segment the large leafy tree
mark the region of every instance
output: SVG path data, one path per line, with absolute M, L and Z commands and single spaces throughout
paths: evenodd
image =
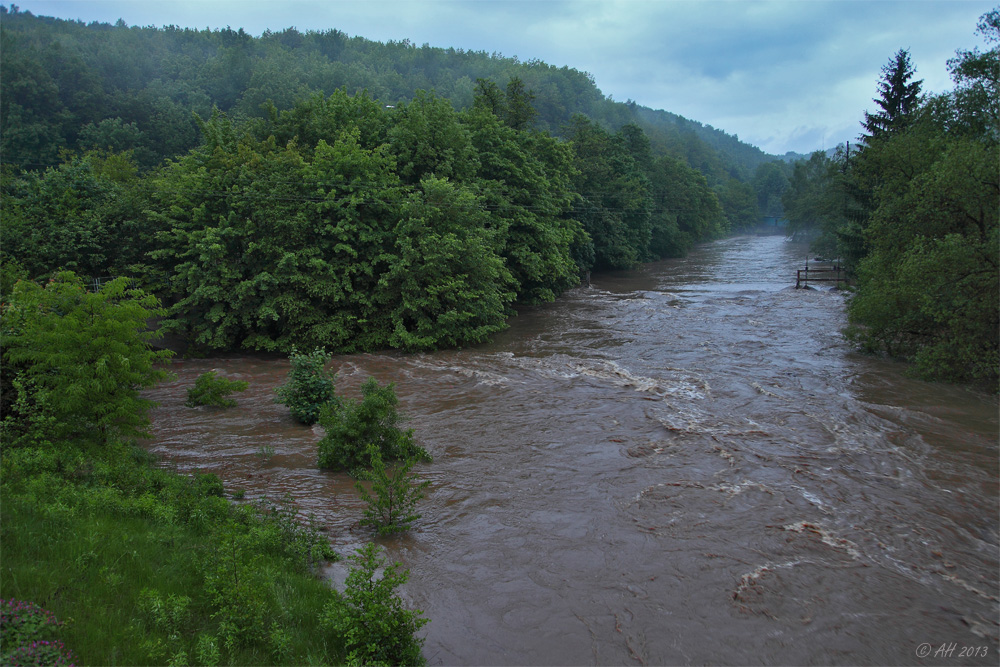
M 963 130 L 972 134 L 996 136 L 1000 129 L 1000 65 L 997 48 L 994 47 L 982 53 L 977 49 L 957 51 L 956 57 L 948 61 L 948 66 L 956 85 L 953 97 L 955 106 L 960 110 L 958 118 L 964 125 Z M 995 8 L 981 17 L 977 25 L 977 31 L 987 43 L 995 45 L 1000 41 L 1000 8 Z
M 607 269 L 630 268 L 650 257 L 651 224 L 650 217 L 652 204 L 649 181 L 630 152 L 623 135 L 613 135 L 586 117 L 577 114 L 572 120 L 568 132 L 575 158 L 574 187 L 581 196 L 576 213 L 593 242 L 596 268 Z
M 569 215 L 575 197 L 572 187 L 573 156 L 569 146 L 543 133 L 517 131 L 503 124 L 497 116 L 480 106 L 464 114 L 464 121 L 469 130 L 478 155 L 479 167 L 475 184 L 484 205 L 491 213 L 489 224 L 501 232 L 501 254 L 516 283 L 518 301 L 531 303 L 547 301 L 578 282 L 579 265 L 575 259 L 590 242 L 581 225 Z
M 696 243 L 716 238 L 727 232 L 727 222 L 716 193 L 712 191 L 703 175 L 675 158 L 666 156 L 656 160 L 650 172 L 653 206 L 651 232 L 651 251 L 654 257 L 667 257 L 682 256 Z
M 159 201 L 151 217 L 160 230 L 156 253 L 163 287 L 173 298 L 171 325 L 186 330 L 195 344 L 208 349 L 242 348 L 287 351 L 298 345 L 346 351 L 394 347 L 424 349 L 478 342 L 503 328 L 519 284 L 505 264 L 505 252 L 515 257 L 522 243 L 541 256 L 550 252 L 558 260 L 540 268 L 538 280 L 562 288 L 568 283 L 570 223 L 561 220 L 556 233 L 525 239 L 510 233 L 515 224 L 490 210 L 485 194 L 494 186 L 474 173 L 479 164 L 469 129 L 444 102 L 425 95 L 399 110 L 386 111 L 365 97 L 339 93 L 326 100 L 310 98 L 285 114 L 272 110 L 265 119 L 237 125 L 219 114 L 204 124 L 205 146 L 166 168 L 157 180 Z M 565 208 L 569 194 L 543 196 L 536 217 L 542 230 Z M 408 180 L 424 174 L 413 186 L 398 177 L 401 170 Z M 436 175 L 438 171 L 456 176 L 455 181 Z M 532 173 L 511 180 L 530 180 Z M 503 173 L 514 173 L 513 163 Z
M 391 127 L 387 133 L 391 149 L 397 163 L 397 171 L 404 183 L 412 185 L 419 183 L 425 176 L 435 176 L 465 183 L 475 176 L 478 165 L 468 129 L 460 123 L 459 117 L 449 101 L 424 92 L 420 90 L 410 103 L 399 105 L 392 114 Z
M 760 211 L 758 207 L 756 193 L 752 185 L 742 182 L 735 178 L 729 178 L 714 189 L 727 219 L 729 228 L 735 231 L 749 229 L 757 225 L 760 220 Z
M 143 211 L 149 200 L 147 184 L 139 177 L 129 154 L 111 154 L 91 152 L 40 172 L 24 172 L 17 177 L 5 178 L 0 195 L 3 203 L 4 219 L 0 231 L 0 257 L 18 262 L 32 278 L 48 278 L 62 268 L 90 278 L 132 274 L 136 264 L 143 262 L 150 245 Z
M 788 232 L 792 234 L 803 234 L 813 239 L 812 249 L 825 256 L 853 260 L 854 254 L 846 253 L 842 243 L 837 242 L 848 229 L 848 209 L 851 200 L 847 192 L 846 155 L 839 152 L 834 160 L 817 150 L 807 159 L 795 164 L 788 188 L 782 198 L 784 213 L 789 222 Z
M 784 212 L 781 198 L 789 186 L 789 177 L 787 163 L 773 161 L 759 165 L 754 173 L 752 184 L 756 194 L 758 207 L 762 216 L 782 216 Z
M 264 140 L 239 130 L 219 116 L 206 124 L 206 145 L 168 168 L 158 182 L 161 249 L 155 253 L 169 279 L 167 289 L 174 296 L 173 323 L 187 330 L 196 344 L 211 349 L 240 348 L 289 351 L 293 346 L 356 349 L 378 345 L 385 337 L 375 293 L 376 283 L 387 268 L 391 228 L 400 194 L 393 161 L 384 148 L 366 149 L 360 145 L 358 128 L 347 128 L 312 147 L 298 146 L 294 140 L 280 146 L 272 135 Z
M 125 277 L 106 283 L 98 293 L 86 291 L 83 281 L 71 272 L 61 272 L 43 286 L 25 279 L 18 282 L 0 311 L 0 330 L 5 380 L 13 385 L 17 398 L 5 407 L 3 426 L 5 443 L 29 440 L 74 438 L 98 442 L 147 435 L 149 401 L 139 392 L 169 375 L 157 365 L 173 353 L 153 350 L 149 343 L 158 335 L 146 326 L 150 318 L 163 313 L 156 298 L 131 287 Z
M 493 80 L 480 78 L 476 80 L 475 107 L 487 110 L 502 121 L 507 126 L 515 130 L 526 130 L 530 129 L 537 114 L 534 104 L 535 96 L 534 92 L 528 89 L 520 77 L 512 76 L 508 82 L 505 90 L 501 90 Z
M 858 291 L 848 306 L 853 338 L 866 348 L 915 361 L 915 370 L 928 378 L 996 380 L 1000 361 L 998 265 L 998 209 L 1000 205 L 996 177 L 999 170 L 997 143 L 955 138 L 941 146 L 938 158 L 920 170 L 907 188 L 897 195 L 881 195 L 865 235 L 871 250 L 859 267 Z M 910 150 L 919 147 L 919 137 L 902 135 L 891 143 L 914 143 Z
M 482 210 L 481 203 L 471 191 L 442 179 L 428 177 L 421 182 L 419 191 L 409 196 L 401 208 L 399 221 L 394 228 L 395 245 L 392 263 L 379 279 L 378 298 L 389 313 L 391 332 L 386 342 L 395 347 L 407 349 L 425 349 L 481 342 L 506 326 L 507 307 L 515 299 L 514 282 L 500 255 L 502 237 L 491 227 L 488 213 Z

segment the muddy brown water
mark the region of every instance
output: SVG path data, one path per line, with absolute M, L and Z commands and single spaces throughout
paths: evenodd
M 432 485 L 419 524 L 406 535 L 379 541 L 412 572 L 403 594 L 428 617 L 424 654 L 432 665 L 864 664 L 997 664 L 998 639 L 998 406 L 995 396 L 909 379 L 899 365 L 854 353 L 837 333 L 845 324 L 843 296 L 833 290 L 791 290 L 806 249 L 779 236 L 732 238 L 701 247 L 687 258 L 650 264 L 637 271 L 595 276 L 592 287 L 573 290 L 554 303 L 522 310 L 505 333 L 486 346 L 426 354 L 366 354 L 335 357 L 339 393 L 355 396 L 366 377 L 394 382 L 417 439 L 435 458 L 417 469 Z M 157 401 L 151 450 L 182 471 L 211 471 L 248 498 L 291 494 L 300 510 L 313 514 L 339 551 L 347 554 L 370 537 L 356 526 L 362 507 L 348 476 L 315 469 L 320 429 L 298 426 L 272 398 L 289 370 L 287 360 L 253 355 L 173 362 L 176 379 L 148 393 Z M 185 389 L 210 369 L 251 382 L 234 410 L 186 409 Z M 335 582 L 345 575 L 339 563 L 327 572 Z

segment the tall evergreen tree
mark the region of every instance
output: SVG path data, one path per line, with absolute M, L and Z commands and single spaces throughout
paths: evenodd
M 901 48 L 882 70 L 883 76 L 878 85 L 879 97 L 872 99 L 882 109 L 873 114 L 866 111 L 863 125 L 867 134 L 861 137 L 866 143 L 902 129 L 906 124 L 911 114 L 918 106 L 923 80 L 911 80 L 915 74 L 915 69 L 911 63 L 908 51 Z

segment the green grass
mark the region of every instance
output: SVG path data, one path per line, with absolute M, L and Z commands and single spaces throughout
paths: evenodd
M 225 664 L 305 664 L 339 662 L 343 646 L 320 623 L 323 607 L 331 601 L 331 589 L 312 572 L 318 558 L 332 556 L 324 542 L 292 522 L 289 512 L 260 513 L 248 506 L 236 506 L 220 497 L 221 485 L 211 476 L 186 477 L 150 467 L 139 455 L 125 455 L 128 449 L 94 460 L 70 451 L 4 450 L 0 499 L 0 584 L 3 598 L 34 602 L 65 622 L 56 635 L 83 664 L 130 665 L 179 663 L 210 664 L 214 657 L 204 647 L 215 644 Z M 172 619 L 154 612 L 161 602 L 183 611 Z

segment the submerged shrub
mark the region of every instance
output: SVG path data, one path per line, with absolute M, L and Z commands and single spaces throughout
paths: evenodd
M 408 530 L 413 522 L 422 516 L 414 511 L 417 502 L 425 496 L 423 492 L 430 484 L 429 480 L 420 481 L 410 472 L 415 462 L 414 459 L 407 459 L 396 466 L 391 472 L 387 472 L 385 464 L 378 450 L 372 445 L 368 445 L 367 453 L 371 463 L 371 470 L 358 470 L 358 477 L 371 483 L 370 493 L 360 481 L 356 482 L 356 488 L 367 505 L 360 525 L 373 527 L 380 536 Z
M 318 464 L 320 468 L 351 471 L 363 467 L 372 467 L 367 447 L 372 444 L 383 460 L 415 459 L 429 461 L 430 457 L 425 450 L 414 443 L 412 429 L 403 430 L 398 426 L 403 420 L 397 409 L 398 400 L 392 383 L 382 387 L 374 378 L 370 378 L 362 385 L 362 400 L 358 402 L 352 400 L 331 402 L 321 413 L 319 421 L 327 433 L 319 443 Z
M 327 403 L 336 402 L 335 390 L 335 375 L 331 375 L 324 367 L 333 357 L 322 348 L 318 348 L 309 353 L 300 353 L 293 347 L 290 357 L 291 367 L 286 384 L 276 389 L 278 396 L 275 401 L 286 405 L 295 419 L 301 423 L 308 425 L 315 424 L 319 419 L 321 410 Z
M 249 385 L 247 381 L 239 380 L 231 380 L 217 376 L 216 371 L 209 371 L 198 377 L 194 386 L 188 389 L 185 405 L 189 407 L 203 406 L 232 407 L 236 406 L 236 401 L 227 397 L 232 393 L 245 391 Z

